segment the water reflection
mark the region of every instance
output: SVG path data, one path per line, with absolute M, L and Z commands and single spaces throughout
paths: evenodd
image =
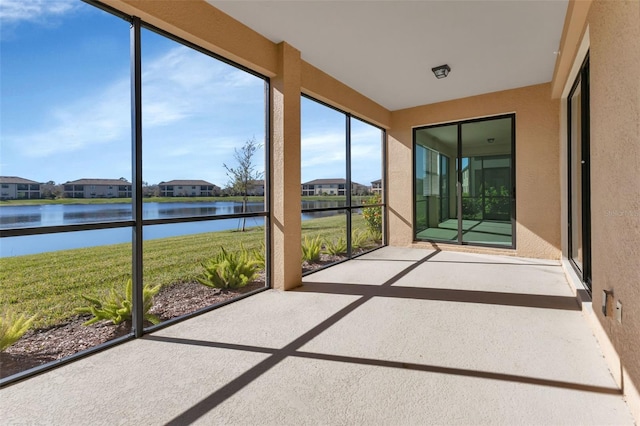
M 99 221 L 130 220 L 132 216 L 131 207 L 120 208 L 98 209 L 91 211 L 86 211 L 82 209 L 76 211 L 62 212 L 62 220 L 64 224 L 74 224 Z
M 132 220 L 132 208 L 130 204 L 114 203 L 115 204 L 69 205 L 40 205 L 6 206 L 0 207 L 0 228 L 5 229 L 13 228 L 47 226 L 57 226 L 88 223 Z M 152 202 L 143 204 L 143 219 L 156 219 L 205 216 L 212 215 L 228 215 L 242 213 L 242 202 L 220 201 L 201 203 L 197 202 L 185 203 L 162 203 Z M 264 204 L 260 202 L 247 203 L 246 212 L 259 212 L 264 211 Z
M 131 204 L 101 204 L 99 205 L 39 205 L 5 206 L 0 207 L 0 228 L 5 229 L 14 228 L 48 226 L 56 226 L 106 221 L 130 220 L 132 216 Z
M 41 220 L 41 215 L 37 214 L 19 214 L 6 217 L 0 215 L 0 227 L 4 228 L 8 228 L 28 226 L 34 226 L 31 224 L 39 224 Z
M 238 214 L 243 212 L 242 203 L 238 202 L 215 202 L 211 203 L 144 203 L 144 219 L 154 219 L 197 216 Z M 245 212 L 259 212 L 264 211 L 264 203 L 247 203 Z
M 307 200 L 302 200 L 302 210 L 310 209 L 323 208 L 330 208 L 345 207 L 347 206 L 346 199 L 340 200 L 315 200 L 311 201 Z
M 329 217 L 339 215 L 344 215 L 346 211 L 339 210 L 341 211 L 328 211 L 314 212 L 310 212 L 302 213 L 302 220 L 314 219 L 321 218 Z
M 86 205 L 48 205 L 4 206 L 0 207 L 0 229 L 46 226 L 55 226 L 84 223 L 131 220 L 132 216 L 130 204 L 114 204 Z M 131 228 L 124 228 L 115 230 L 103 230 L 98 242 L 94 237 L 97 233 L 81 232 L 59 233 L 42 236 L 25 236 L 0 238 L 0 257 L 16 256 L 75 248 L 88 247 L 95 245 L 131 242 Z M 144 219 L 155 219 L 211 215 L 219 215 L 237 214 L 242 212 L 242 203 L 222 201 L 203 203 L 144 203 Z M 189 222 L 166 226 L 145 226 L 143 233 L 145 239 L 165 238 L 171 236 L 239 229 L 241 225 L 241 218 L 210 221 L 206 226 L 201 222 Z M 302 208 L 314 208 L 335 207 L 343 205 L 345 201 L 305 201 Z M 302 220 L 306 220 L 346 214 L 344 210 L 302 213 Z M 264 226 L 264 218 L 247 218 L 246 227 Z M 259 212 L 264 210 L 264 203 L 248 203 L 246 212 Z
M 88 223 L 132 220 L 132 209 L 130 204 L 116 203 L 110 204 L 37 205 L 7 206 L 0 206 L 0 229 L 47 226 L 58 226 Z M 214 216 L 238 214 L 243 212 L 242 203 L 230 201 L 218 201 L 214 202 L 167 203 L 147 202 L 143 204 L 143 219 L 158 219 L 188 217 Z M 346 200 L 320 200 L 318 201 L 302 201 L 302 209 L 337 208 L 346 206 Z M 252 213 L 264 211 L 264 202 L 249 202 L 246 207 L 246 212 Z M 303 214 L 303 219 L 317 218 L 332 216 L 336 212 L 311 212 Z
M 131 242 L 131 237 L 132 233 L 131 228 L 121 228 L 73 232 L 50 234 L 21 236 L 4 238 L 0 239 L 0 257 L 7 257 L 20 256 L 47 252 L 73 249 Z

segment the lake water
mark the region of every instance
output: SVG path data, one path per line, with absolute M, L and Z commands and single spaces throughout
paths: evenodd
M 11 229 L 27 227 L 56 226 L 89 223 L 133 220 L 131 204 L 113 203 L 114 204 L 67 205 L 55 204 L 0 207 L 0 229 Z M 44 252 L 120 243 L 131 242 L 132 234 L 131 228 L 112 229 L 0 238 L 0 257 L 17 256 Z M 199 216 L 236 214 L 242 212 L 242 202 L 218 201 L 214 202 L 143 203 L 143 219 L 160 219 Z M 209 221 L 146 226 L 143 233 L 146 240 L 175 236 L 238 229 L 241 225 L 241 219 L 223 219 Z M 344 206 L 342 201 L 304 201 L 302 209 Z M 340 213 L 336 212 L 316 212 L 302 214 L 302 220 L 331 216 Z M 264 226 L 264 217 L 246 218 L 246 226 Z M 247 212 L 258 212 L 264 210 L 264 203 L 248 203 Z

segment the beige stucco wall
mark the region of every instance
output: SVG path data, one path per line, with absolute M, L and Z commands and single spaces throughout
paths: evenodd
M 278 47 L 268 39 L 202 0 L 100 0 L 104 3 L 124 13 L 139 17 L 144 21 L 206 49 L 270 77 L 276 76 L 278 66 Z
M 516 249 L 510 252 L 520 256 L 556 259 L 560 258 L 560 236 L 559 141 L 559 102 L 551 99 L 550 84 L 544 84 L 401 110 L 392 112 L 392 125 L 388 134 L 389 232 L 391 245 L 409 245 L 413 242 L 412 219 L 413 196 L 412 191 L 412 127 L 515 112 L 516 116 Z
M 272 80 L 271 95 L 272 110 L 271 117 L 272 145 L 271 160 L 271 205 L 272 215 L 271 219 L 272 245 L 272 287 L 284 290 L 294 288 L 301 284 L 301 260 L 302 256 L 301 245 L 301 194 L 300 190 L 301 174 L 301 145 L 300 82 L 301 55 L 299 51 L 283 41 L 278 47 L 279 59 L 278 75 Z
M 558 50 L 558 57 L 556 61 L 552 83 L 552 98 L 560 98 L 563 91 L 565 82 L 571 72 L 582 40 L 586 30 L 585 24 L 592 0 L 570 0 L 568 5 L 563 28 L 560 47 Z
M 302 66 L 302 85 L 304 93 L 317 99 L 330 104 L 356 116 L 363 118 L 372 123 L 384 128 L 388 128 L 390 123 L 390 112 L 386 109 L 327 74 L 315 67 L 303 61 Z
M 591 154 L 592 274 L 594 305 L 600 306 L 602 289 L 613 290 L 614 300 L 621 300 L 623 307 L 623 322 L 619 323 L 610 317 L 605 318 L 600 311 L 596 313 L 619 355 L 623 366 L 635 384 L 640 385 L 640 282 L 640 1 L 594 1 L 589 13 L 588 22 L 590 32 Z
M 622 388 L 628 403 L 636 419 L 640 421 L 640 313 L 637 308 L 640 304 L 640 173 L 640 54 L 640 0 L 598 1 L 583 2 L 572 0 L 561 44 L 565 65 L 556 67 L 572 72 L 557 72 L 554 81 L 554 94 L 563 93 L 565 106 L 568 91 L 574 81 L 576 68 L 581 64 L 588 48 L 590 60 L 590 116 L 592 285 L 593 309 L 591 315 L 597 323 L 594 328 L 614 376 Z M 617 301 L 622 302 L 622 323 L 617 322 L 614 315 L 605 317 L 600 310 L 603 290 L 612 291 L 613 296 L 608 308 L 614 310 Z M 567 257 L 566 181 L 562 180 L 563 212 L 562 219 L 563 257 Z M 561 161 L 562 176 L 566 175 L 566 146 L 561 147 L 565 153 Z M 561 131 L 562 144 L 566 145 L 566 125 Z M 564 106 L 561 121 L 567 112 Z

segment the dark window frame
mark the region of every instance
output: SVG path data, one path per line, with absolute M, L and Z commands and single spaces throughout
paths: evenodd
M 132 228 L 132 276 L 134 292 L 133 326 L 128 334 L 61 359 L 46 363 L 1 379 L 0 387 L 2 387 L 66 364 L 108 348 L 166 327 L 271 288 L 271 253 L 269 249 L 271 240 L 270 211 L 271 176 L 270 165 L 270 78 L 145 22 L 141 18 L 129 15 L 95 0 L 81 0 L 86 3 L 130 23 L 131 105 L 131 128 L 132 169 L 133 183 L 126 185 L 126 191 L 131 193 L 132 218 L 128 220 L 98 221 L 83 224 L 2 229 L 1 238 L 120 228 Z M 196 216 L 165 219 L 142 219 L 142 204 L 144 196 L 142 189 L 142 165 L 141 74 L 141 32 L 142 27 L 259 78 L 264 81 L 265 143 L 264 161 L 265 175 L 264 207 L 263 211 L 224 215 Z M 244 218 L 263 217 L 265 224 L 265 287 L 249 292 L 231 300 L 213 305 L 166 321 L 153 327 L 144 328 L 142 314 L 142 269 L 142 231 L 145 226 L 154 225 Z M 63 189 L 73 197 L 82 196 L 83 185 L 65 184 Z
M 440 244 L 449 244 L 459 246 L 472 246 L 498 248 L 511 250 L 515 250 L 517 246 L 516 229 L 516 217 L 517 205 L 516 188 L 517 184 L 516 179 L 516 113 L 507 113 L 472 119 L 469 119 L 416 127 L 413 128 L 412 153 L 412 196 L 413 200 L 412 204 L 413 242 L 428 242 Z M 461 190 L 456 190 L 457 206 L 458 234 L 457 241 L 453 241 L 429 239 L 417 239 L 417 211 L 415 199 L 416 189 L 416 172 L 415 155 L 417 143 L 417 132 L 421 130 L 455 125 L 457 128 L 457 158 L 451 160 L 448 167 L 455 167 L 456 171 L 456 181 L 461 189 L 462 183 L 462 169 L 458 163 L 462 157 L 462 125 L 502 119 L 511 118 L 511 189 L 512 208 L 510 214 L 510 218 L 512 233 L 512 244 L 508 246 L 497 244 L 470 242 L 463 241 L 460 225 L 462 218 Z
M 590 149 L 590 63 L 589 52 L 587 52 L 574 81 L 567 99 L 567 232 L 567 257 L 574 270 L 585 286 L 588 293 L 592 293 L 592 264 L 591 241 L 591 204 Z M 572 196 L 572 186 L 573 182 L 572 175 L 572 125 L 571 120 L 572 112 L 571 101 L 578 87 L 580 87 L 581 98 L 580 107 L 580 121 L 581 133 L 580 148 L 582 159 L 581 187 L 582 235 L 583 265 L 581 269 L 573 259 L 573 234 L 572 215 L 573 211 Z
M 387 206 L 387 160 L 386 156 L 387 138 L 387 134 L 385 129 L 370 122 L 317 99 L 302 92 L 301 97 L 302 97 L 338 112 L 344 115 L 345 119 L 345 150 L 346 174 L 343 192 L 346 197 L 345 206 L 320 208 L 307 208 L 301 209 L 301 214 L 317 212 L 344 211 L 346 215 L 346 228 L 347 254 L 346 258 L 323 266 L 317 269 L 303 273 L 303 277 L 326 268 L 355 258 L 388 245 Z M 352 187 L 351 172 L 351 120 L 354 119 L 374 127 L 381 131 L 381 172 L 382 202 L 378 204 L 365 205 L 352 203 L 352 190 L 345 190 Z M 369 207 L 381 207 L 383 215 L 382 232 L 382 242 L 380 246 L 365 251 L 354 255 L 352 248 L 352 215 L 354 211 Z M 322 189 L 324 185 L 317 185 L 309 185 L 312 189 Z M 332 189 L 330 195 L 341 195 L 338 193 L 334 193 Z M 337 188 L 333 184 L 327 186 Z

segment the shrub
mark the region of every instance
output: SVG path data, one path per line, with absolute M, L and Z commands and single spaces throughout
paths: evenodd
M 377 244 L 381 242 L 383 237 L 382 234 L 381 230 L 370 230 L 372 229 L 368 230 L 369 234 L 370 237 L 373 242 Z
M 254 249 L 252 253 L 255 261 L 257 265 L 258 270 L 262 270 L 265 269 L 266 263 L 265 255 L 266 251 L 265 244 L 263 241 L 259 249 Z
M 486 219 L 495 220 L 509 220 L 511 213 L 511 200 L 509 191 L 504 185 L 499 188 L 491 187 L 485 190 L 485 202 L 484 211 Z
M 325 240 L 325 252 L 331 255 L 338 255 L 347 252 L 347 243 L 345 239 L 341 236 L 336 240 Z
M 382 206 L 363 207 L 363 217 L 365 220 L 369 233 L 374 241 L 380 241 L 382 238 Z M 363 205 L 375 205 L 381 203 L 382 199 L 380 194 L 376 194 L 366 199 Z
M 482 220 L 482 199 L 477 197 L 467 197 L 463 196 L 462 201 L 462 218 L 469 220 Z
M 313 262 L 319 260 L 322 247 L 322 242 L 319 235 L 317 237 L 310 240 L 306 235 L 304 241 L 302 244 L 302 261 Z
M 133 308 L 133 296 L 132 281 L 130 278 L 125 285 L 124 293 L 117 290 L 114 285 L 104 299 L 82 295 L 80 296 L 91 303 L 89 306 L 74 309 L 78 313 L 92 314 L 93 318 L 83 324 L 90 325 L 99 321 L 104 320 L 111 321 L 115 326 L 125 321 L 131 321 Z M 152 306 L 153 298 L 159 291 L 161 287 L 160 285 L 154 287 L 149 285 L 144 285 L 143 290 L 143 319 L 156 325 L 160 322 L 159 318 L 149 313 Z
M 6 310 L 0 317 L 0 352 L 3 351 L 16 342 L 25 334 L 35 320 L 37 315 L 28 318 L 24 315 L 19 316 L 10 310 Z
M 203 263 L 204 271 L 200 277 L 196 277 L 198 282 L 208 287 L 224 289 L 232 289 L 244 287 L 255 278 L 260 267 L 260 261 L 251 258 L 247 250 L 243 246 L 240 252 L 234 253 L 225 251 L 221 246 L 221 251 L 212 259 L 207 263 Z
M 361 230 L 354 230 L 352 234 L 352 250 L 356 250 L 360 248 L 365 247 L 368 237 L 367 233 Z

